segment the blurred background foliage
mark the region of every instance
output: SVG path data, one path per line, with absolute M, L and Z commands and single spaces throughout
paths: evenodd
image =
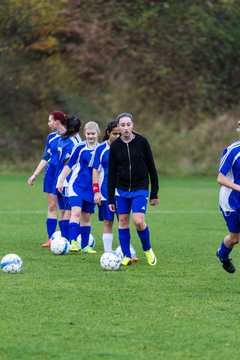
M 203 0 L 199 1 L 177 0 L 156 1 L 146 0 L 0 0 L 0 75 L 1 79 L 0 96 L 0 150 L 2 168 L 15 169 L 33 167 L 40 159 L 48 132 L 47 120 L 49 112 L 56 109 L 79 116 L 84 123 L 90 120 L 98 121 L 103 131 L 107 122 L 115 118 L 118 113 L 126 111 L 134 115 L 136 130 L 149 138 L 160 174 L 181 175 L 191 174 L 211 175 L 216 174 L 222 149 L 237 138 L 235 130 L 239 115 L 240 75 L 240 0 Z

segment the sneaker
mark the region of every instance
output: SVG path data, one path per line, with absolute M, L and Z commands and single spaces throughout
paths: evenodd
M 78 242 L 79 241 L 73 240 L 72 240 L 70 244 L 69 251 L 72 252 L 78 252 L 80 249 Z
M 124 266 L 126 266 L 131 265 L 132 261 L 133 260 L 129 257 L 125 256 L 124 258 L 123 256 L 122 263 L 120 263 Z
M 144 252 L 147 259 L 148 264 L 151 266 L 153 266 L 157 264 L 157 259 L 151 247 L 149 250 L 145 251 Z
M 93 248 L 88 245 L 89 246 L 84 247 L 81 251 L 83 253 L 89 253 L 93 254 L 97 253 Z
M 216 252 L 216 255 L 222 264 L 223 269 L 229 273 L 234 273 L 236 271 L 235 267 L 229 258 L 224 260 L 220 259 L 219 254 L 219 250 L 220 250 L 219 248 Z
M 48 238 L 46 242 L 43 244 L 42 243 L 42 247 L 46 248 L 50 248 L 51 242 L 52 241 Z

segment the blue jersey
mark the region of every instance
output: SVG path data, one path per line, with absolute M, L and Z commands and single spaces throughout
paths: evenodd
M 52 132 L 54 133 L 50 133 L 47 138 L 45 150 L 43 157 L 44 160 L 47 160 L 50 165 L 58 166 L 58 145 L 59 139 L 61 135 L 57 132 Z
M 240 185 L 240 141 L 237 141 L 228 147 L 223 151 L 220 163 L 219 172 L 226 176 L 230 180 L 234 183 Z M 230 212 L 240 210 L 240 192 L 221 185 L 219 200 L 220 206 L 224 212 Z
M 86 143 L 81 143 L 74 148 L 70 158 L 67 165 L 72 169 L 72 173 L 71 177 L 69 181 L 69 197 L 79 196 L 84 200 L 91 203 L 94 203 L 94 196 L 92 186 L 92 167 L 91 167 L 93 155 L 96 148 L 89 149 Z
M 58 163 L 56 173 L 55 184 L 55 188 L 59 187 L 58 186 L 58 181 L 65 165 L 67 161 L 70 158 L 73 148 L 82 141 L 79 135 L 77 133 L 77 136 L 64 139 L 61 136 L 58 142 Z M 63 186 L 66 188 L 68 187 L 68 180 L 70 179 L 71 173 L 64 182 Z
M 110 147 L 108 141 L 105 141 L 102 143 L 97 147 L 94 155 L 92 167 L 97 170 L 99 171 L 99 182 L 101 197 L 102 200 L 107 200 L 107 187 L 108 171 L 109 151 Z

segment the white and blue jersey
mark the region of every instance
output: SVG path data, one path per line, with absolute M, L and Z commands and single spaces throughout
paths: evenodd
M 223 151 L 221 159 L 219 168 L 219 172 L 226 176 L 230 180 L 234 183 L 240 185 L 240 141 L 237 141 L 228 147 Z M 227 212 L 240 211 L 240 192 L 229 188 L 222 185 L 220 189 L 219 202 L 221 208 L 223 212 Z
M 102 200 L 106 201 L 107 199 L 107 187 L 108 171 L 109 151 L 110 147 L 108 141 L 106 140 L 97 147 L 94 155 L 92 167 L 97 170 L 98 170 L 99 174 L 99 182 L 101 197 Z
M 58 162 L 58 145 L 59 139 L 61 135 L 57 132 L 53 132 L 48 135 L 46 143 L 44 155 L 43 155 L 42 159 L 48 161 L 48 163 L 45 171 L 43 185 L 43 191 L 49 193 L 54 193 L 54 179 L 56 175 L 56 173 Z
M 70 158 L 73 148 L 81 142 L 81 139 L 78 133 L 75 137 L 65 138 L 60 137 L 58 144 L 58 163 L 56 173 L 55 181 L 54 185 L 56 194 L 58 193 L 57 189 L 58 185 L 58 181 L 66 163 L 69 158 Z M 69 195 L 66 193 L 68 185 L 68 182 L 72 174 L 68 174 L 70 175 L 65 180 L 63 186 L 64 186 L 63 193 L 64 197 Z
M 96 148 L 88 148 L 87 143 L 85 142 L 77 145 L 73 150 L 70 158 L 67 164 L 72 171 L 71 177 L 69 181 L 69 185 L 68 190 L 70 200 L 71 202 L 71 198 L 79 197 L 80 199 L 90 203 L 94 204 L 94 196 L 92 186 L 92 159 Z

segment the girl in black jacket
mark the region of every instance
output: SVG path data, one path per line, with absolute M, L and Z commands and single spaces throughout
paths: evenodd
M 132 210 L 134 224 L 135 224 L 145 254 L 149 265 L 156 265 L 157 259 L 151 247 L 149 229 L 145 221 L 145 216 L 149 194 L 149 177 L 151 182 L 150 201 L 150 205 L 154 206 L 158 204 L 158 177 L 151 149 L 147 139 L 140 135 L 133 132 L 133 118 L 131 114 L 127 113 L 123 113 L 117 116 L 118 125 L 120 129 L 121 135 L 110 147 L 109 160 L 108 187 L 108 193 L 109 209 L 114 212 L 117 211 L 119 218 L 119 227 L 118 232 L 120 245 L 124 256 L 122 262 L 124 266 L 131 264 L 130 243 L 130 231 L 129 227 L 130 219 L 130 213 Z

